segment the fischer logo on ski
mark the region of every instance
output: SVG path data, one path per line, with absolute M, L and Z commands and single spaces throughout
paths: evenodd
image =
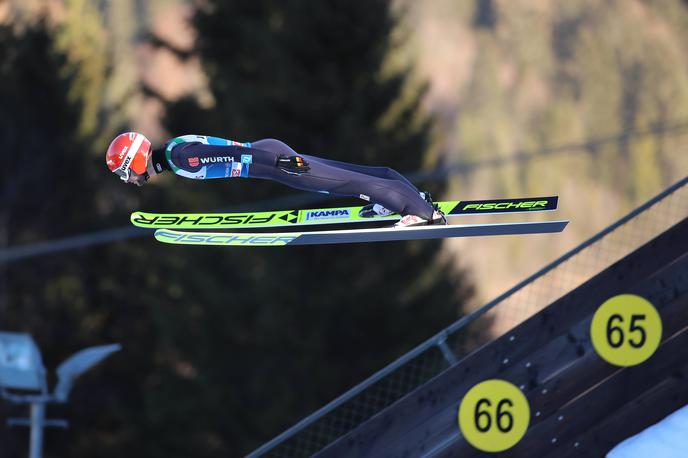
M 297 238 L 296 236 L 273 234 L 246 234 L 198 233 L 186 233 L 161 230 L 156 230 L 156 238 L 160 241 L 168 243 L 202 245 L 251 245 L 274 246 L 281 246 L 286 245 Z
M 458 210 L 453 212 L 459 214 L 482 213 L 493 213 L 523 211 L 544 211 L 556 209 L 558 197 L 544 197 L 542 198 L 514 199 L 500 199 L 492 201 L 467 201 L 461 202 L 461 206 Z
M 132 216 L 132 223 L 138 226 L 144 227 L 148 226 L 153 227 L 182 227 L 205 226 L 221 226 L 244 225 L 264 225 L 269 223 L 276 217 L 276 213 L 272 213 L 265 216 L 257 216 L 253 214 L 209 215 L 197 214 L 199 215 L 177 215 L 161 216 L 153 215 L 148 218 L 145 214 L 137 213 Z
M 503 202 L 495 203 L 473 204 L 468 204 L 463 207 L 463 210 L 473 209 L 478 210 L 490 210 L 501 209 L 522 208 L 526 208 L 545 207 L 548 202 L 546 201 L 529 201 L 525 202 Z

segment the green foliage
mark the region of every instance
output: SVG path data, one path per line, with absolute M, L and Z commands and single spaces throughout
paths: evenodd
M 77 132 L 82 113 L 80 105 L 66 95 L 74 81 L 62 77 L 68 58 L 56 50 L 52 42 L 52 36 L 42 21 L 20 33 L 9 26 L 0 26 L 0 122 L 0 148 L 3 152 L 2 178 L 0 182 L 0 195 L 4 204 L 0 207 L 0 227 L 3 245 L 18 245 L 63 237 L 94 226 L 97 211 L 94 197 L 98 192 L 98 175 L 95 170 L 102 171 L 102 161 L 95 164 L 90 153 L 90 147 Z M 99 263 L 95 257 L 97 253 L 75 252 L 0 269 L 0 313 L 4 330 L 16 330 L 33 333 L 43 350 L 46 363 L 50 368 L 81 346 L 92 345 L 108 339 L 105 323 L 99 325 L 97 317 L 108 314 L 98 307 L 101 298 L 95 291 Z M 2 456 L 19 456 L 25 454 L 25 436 L 6 429 L 1 439 Z M 83 398 L 71 417 L 79 425 L 98 424 L 98 408 L 83 404 Z M 105 389 L 112 395 L 112 388 L 101 380 L 83 388 L 93 390 Z M 106 393 L 99 407 L 107 407 L 112 400 Z M 54 446 L 65 455 L 65 438 Z M 15 412 L 26 416 L 26 411 Z
M 461 94 L 460 113 L 457 124 L 458 142 L 471 158 L 489 157 L 521 150 L 534 151 L 569 144 L 583 144 L 618 134 L 618 142 L 594 148 L 574 170 L 560 167 L 559 156 L 542 161 L 561 183 L 571 179 L 579 183 L 590 181 L 614 189 L 620 198 L 636 204 L 678 177 L 676 166 L 682 164 L 679 154 L 661 147 L 668 139 L 625 136 L 654 126 L 660 138 L 673 123 L 688 123 L 685 100 L 688 96 L 688 73 L 685 69 L 687 10 L 680 0 L 612 2 L 605 3 L 582 0 L 575 2 L 558 2 L 546 5 L 520 1 L 508 2 L 499 8 L 493 29 L 476 26 L 472 32 L 477 38 L 477 50 L 468 90 Z M 494 194 L 504 190 L 499 188 L 534 169 L 530 162 L 522 164 L 525 170 L 493 174 Z M 509 193 L 543 192 L 535 186 L 542 174 L 506 189 Z M 597 197 L 583 193 L 575 197 L 592 200 Z M 579 155 L 585 149 L 571 149 L 570 154 Z
M 19 262 L 0 272 L 3 329 L 30 332 L 36 337 L 49 369 L 80 347 L 118 341 L 125 350 L 79 381 L 69 406 L 48 409 L 53 416 L 66 415 L 73 426 L 69 433 L 50 435 L 46 456 L 235 456 L 246 452 L 369 375 L 455 318 L 472 291 L 464 275 L 438 259 L 439 243 L 407 243 L 265 251 L 177 249 L 141 239 Z M 382 71 L 392 46 L 390 35 L 394 23 L 385 0 L 363 4 L 346 2 L 266 2 L 217 3 L 215 12 L 196 15 L 199 34 L 198 50 L 205 62 L 216 106 L 204 111 L 189 99 L 170 107 L 170 125 L 175 133 L 207 133 L 244 140 L 270 135 L 285 140 L 300 151 L 367 164 L 388 164 L 403 171 L 418 170 L 428 149 L 431 120 L 418 115 L 423 88 L 408 87 L 405 74 Z M 204 210 L 279 195 L 286 190 L 276 185 L 245 180 L 197 182 L 166 177 L 143 189 L 123 186 L 103 165 L 100 139 L 128 108 L 111 103 L 115 94 L 126 95 L 131 83 L 122 72 L 122 43 L 106 43 L 95 12 L 88 3 L 72 0 L 61 28 L 48 31 L 43 24 L 19 34 L 7 27 L 0 29 L 0 143 L 6 153 L 2 184 L 3 205 L 0 216 L 4 244 L 14 245 L 69 236 L 92 228 L 121 225 L 133 208 Z M 25 448 L 22 437 L 3 433 L 1 454 L 16 456 Z M 106 61 L 112 56 L 119 63 L 109 73 Z
M 3 205 L 2 212 L 9 225 L 7 238 L 10 243 L 23 243 L 64 234 L 68 224 L 65 220 L 49 224 L 61 211 L 61 207 L 70 196 L 71 189 L 64 187 L 56 187 L 50 190 L 53 198 L 47 203 L 42 193 L 26 191 L 42 189 L 47 191 L 47 186 L 63 180 L 78 180 L 89 179 L 81 176 L 85 167 L 83 153 L 84 143 L 75 142 L 74 128 L 79 122 L 79 108 L 64 96 L 70 88 L 69 81 L 56 77 L 67 63 L 64 56 L 54 51 L 48 34 L 41 25 L 36 29 L 29 29 L 19 38 L 10 26 L 0 26 L 0 63 L 0 79 L 4 82 L 0 87 L 0 144 L 4 153 L 2 188 Z M 76 214 L 77 224 L 87 219 L 85 213 L 81 217 Z M 35 208 L 45 209 L 36 216 Z
M 125 350 L 79 380 L 68 407 L 51 406 L 48 410 L 52 416 L 65 415 L 70 421 L 73 430 L 47 435 L 46 456 L 137 456 L 150 436 L 152 420 L 159 412 L 146 409 L 149 395 L 164 377 L 166 367 L 156 325 L 161 315 L 170 311 L 164 307 L 177 292 L 168 290 L 167 277 L 182 285 L 183 279 L 166 272 L 186 267 L 182 254 L 166 250 L 151 239 L 138 246 L 125 242 L 31 259 L 0 267 L 0 314 L 3 330 L 29 332 L 34 336 L 43 353 L 45 365 L 52 371 L 59 362 L 83 347 L 112 342 L 120 342 Z M 2 246 L 16 246 L 63 238 L 100 228 L 121 226 L 127 221 L 130 209 L 164 200 L 160 189 L 152 188 L 143 196 L 132 187 L 126 187 L 104 166 L 103 151 L 87 139 L 80 128 L 87 103 L 82 97 L 72 97 L 70 90 L 82 78 L 78 68 L 55 41 L 56 31 L 39 22 L 19 32 L 8 26 L 0 26 L 0 142 L 3 153 L 2 178 L 0 182 L 0 231 Z M 6 427 L 0 434 L 0 456 L 20 456 L 26 453 L 26 436 Z M 10 412 L 15 416 L 26 416 L 27 410 L 15 408 Z M 2 402 L 2 419 L 10 413 Z
M 81 135 L 92 138 L 97 131 L 107 136 L 108 132 L 102 132 L 103 122 L 98 122 L 102 109 L 102 94 L 106 87 L 108 55 L 105 51 L 106 47 L 106 36 L 100 16 L 94 6 L 86 0 L 68 0 L 66 6 L 66 16 L 60 27 L 56 42 L 57 46 L 68 57 L 68 64 L 60 70 L 71 75 L 72 84 L 69 89 L 70 99 L 82 105 L 82 110 L 79 129 Z
M 178 436 L 190 428 L 196 455 L 220 453 L 232 455 L 248 451 L 370 374 L 455 318 L 471 290 L 464 275 L 438 258 L 440 244 L 434 242 L 322 247 L 245 253 L 235 250 L 218 253 L 190 251 L 196 266 L 214 266 L 188 273 L 183 294 L 178 303 L 185 327 L 169 322 L 164 328 L 178 357 L 193 364 L 198 373 L 183 383 L 200 402 L 172 406 L 161 425 Z M 407 83 L 407 73 L 386 74 L 382 68 L 393 46 L 390 37 L 395 23 L 387 1 L 349 2 L 331 0 L 319 2 L 212 2 L 195 16 L 199 49 L 216 105 L 207 110 L 186 99 L 170 107 L 166 125 L 173 134 L 193 132 L 246 141 L 267 137 L 279 138 L 301 152 L 345 161 L 392 166 L 404 172 L 421 168 L 429 142 L 430 119 L 418 119 L 421 92 L 398 103 Z M 208 206 L 208 202 L 251 201 L 285 192 L 285 188 L 258 181 L 233 180 L 195 192 L 195 208 Z M 178 389 L 169 379 L 157 403 L 174 396 Z M 205 420 L 193 425 L 169 420 L 201 414 Z M 172 194 L 193 186 L 177 181 L 169 187 Z
M 448 108 L 456 117 L 446 122 L 452 139 L 451 160 L 485 162 L 497 157 L 504 158 L 499 164 L 456 176 L 451 181 L 451 194 L 465 198 L 521 195 L 560 194 L 560 217 L 572 220 L 572 224 L 543 250 L 535 238 L 503 239 L 477 249 L 469 247 L 464 253 L 485 280 L 480 286 L 486 300 L 501 292 L 503 284 L 517 282 L 523 270 L 514 266 L 538 267 L 597 232 L 685 175 L 688 164 L 688 84 L 688 8 L 683 0 L 640 1 L 636 0 L 602 2 L 594 0 L 540 2 L 516 0 L 497 3 L 493 27 L 475 22 L 486 2 L 475 1 L 473 10 L 460 11 L 461 18 L 443 26 L 442 33 L 459 29 L 464 39 L 452 49 L 458 55 L 472 56 L 455 79 L 456 93 Z M 510 262 L 502 267 L 483 259 L 502 259 L 513 243 L 524 254 L 510 257 Z M 432 2 L 414 2 L 432 12 L 438 7 Z M 435 63 L 431 51 L 424 60 Z M 441 78 L 439 88 L 450 85 Z

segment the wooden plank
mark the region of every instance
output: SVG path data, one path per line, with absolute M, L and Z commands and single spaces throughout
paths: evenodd
M 595 458 L 603 456 L 619 443 L 660 421 L 668 415 L 680 408 L 688 404 L 688 376 L 685 366 L 674 374 L 642 395 L 628 403 L 613 415 L 583 434 L 563 444 L 554 452 L 548 455 L 552 458 Z
M 541 450 L 536 447 L 549 445 L 538 431 L 542 431 L 540 424 L 548 424 L 553 431 L 548 430 L 549 438 L 556 437 L 556 428 L 565 425 L 569 428 L 572 422 L 590 420 L 596 412 L 592 411 L 578 419 L 571 413 L 564 415 L 566 422 L 559 420 L 564 406 L 610 377 L 614 377 L 623 370 L 607 363 L 596 355 L 589 341 L 585 343 L 584 354 L 571 363 L 563 362 L 565 368 L 543 382 L 536 384 L 532 389 L 526 389 L 526 395 L 531 406 L 531 421 L 529 429 L 521 443 L 516 446 L 513 453 L 506 452 L 503 456 L 539 456 L 547 451 L 547 447 Z M 688 326 L 688 256 L 685 256 L 682 266 L 675 263 L 669 269 L 675 273 L 681 272 L 683 275 L 675 275 L 674 283 L 665 281 L 666 277 L 655 279 L 654 285 L 672 290 L 675 285 L 682 286 L 679 296 L 671 300 L 668 304 L 656 303 L 664 322 L 663 340 L 667 339 Z M 439 456 L 449 456 L 459 454 L 463 457 L 481 456 L 479 452 L 461 439 L 457 439 L 445 447 L 447 454 Z M 656 371 L 650 363 L 657 364 L 658 350 L 656 355 L 643 365 L 634 369 L 642 371 Z M 590 320 L 586 319 L 581 325 L 589 330 Z M 558 442 L 565 440 L 559 437 Z M 681 358 L 685 359 L 685 351 Z
M 677 375 L 681 377 L 688 375 L 688 361 L 686 361 L 686 348 L 688 348 L 688 332 L 683 332 L 668 341 L 659 348 L 654 356 L 641 365 L 617 370 L 612 376 L 600 383 L 574 401 L 556 411 L 554 415 L 530 428 L 522 441 L 513 448 L 502 455 L 506 457 L 543 456 L 549 453 L 561 453 L 560 446 L 595 426 L 633 400 L 641 396 L 666 379 Z
M 557 339 L 570 339 L 566 332 L 577 323 L 590 316 L 605 298 L 630 290 L 628 285 L 637 285 L 681 257 L 688 249 L 688 219 L 686 219 L 560 299 L 510 332 L 470 355 L 456 365 L 374 417 L 357 429 L 339 439 L 323 450 L 318 456 L 389 456 L 399 452 L 399 437 L 405 437 L 407 446 L 412 436 L 420 441 L 409 446 L 404 452 L 423 450 L 427 452 L 432 446 L 442 448 L 442 441 L 452 441 L 451 433 L 456 431 L 456 410 L 459 401 L 468 389 L 485 378 L 497 377 L 509 379 L 531 378 L 525 364 L 530 357 Z
M 537 370 L 535 383 L 538 389 L 528 394 L 533 410 L 540 413 L 538 422 L 546 418 L 565 402 L 593 385 L 590 381 L 602 380 L 618 369 L 606 363 L 596 355 L 589 338 L 589 329 L 592 316 L 589 316 L 572 328 L 569 335 L 577 336 L 576 347 L 579 357 L 573 361 L 562 361 L 558 366 L 552 363 L 550 367 L 542 366 L 536 359 L 532 364 Z M 642 295 L 655 304 L 664 322 L 663 340 L 688 325 L 688 254 L 678 262 L 673 263 L 659 275 L 652 277 L 643 284 L 632 288 L 628 292 Z M 551 355 L 552 359 L 557 355 Z
M 600 359 L 594 351 L 587 335 L 590 324 L 591 315 L 568 332 L 565 340 L 560 337 L 556 339 L 558 343 L 553 342 L 546 345 L 528 358 L 532 376 L 535 380 L 523 380 L 523 372 L 512 377 L 509 373 L 509 380 L 518 385 L 523 384 L 532 409 L 531 428 L 552 416 L 558 417 L 558 410 L 571 399 L 584 392 L 619 370 Z M 678 262 L 673 263 L 659 275 L 654 276 L 629 292 L 640 293 L 656 304 L 665 322 L 664 331 L 664 339 L 688 324 L 688 254 Z M 443 449 L 446 453 L 439 456 L 448 456 L 459 454 L 463 457 L 481 456 L 473 447 L 458 437 L 444 445 Z M 565 341 L 569 341 L 570 349 L 574 349 L 579 356 L 572 358 L 570 350 L 568 354 L 556 351 L 565 345 Z M 455 429 L 445 427 L 441 429 L 447 434 L 459 436 Z M 574 336 L 585 336 L 582 340 Z M 655 291 L 651 295 L 646 291 Z

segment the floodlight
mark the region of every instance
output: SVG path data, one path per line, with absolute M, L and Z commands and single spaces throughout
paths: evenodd
M 47 427 L 68 427 L 67 420 L 45 419 L 46 404 L 52 402 L 66 402 L 75 379 L 112 353 L 121 349 L 120 344 L 114 344 L 90 347 L 76 353 L 61 363 L 57 369 L 58 381 L 52 395 L 47 392 L 46 373 L 39 350 L 31 336 L 27 334 L 6 332 L 0 332 L 0 396 L 12 402 L 31 405 L 31 419 L 19 418 L 7 419 L 10 426 L 27 426 L 31 427 L 29 457 L 40 458 L 42 453 L 43 429 Z M 12 390 L 41 391 L 39 393 L 21 394 L 10 392 L 8 388 Z
M 74 380 L 80 375 L 101 361 L 112 353 L 121 349 L 121 345 L 117 344 L 109 344 L 111 345 L 94 346 L 80 351 L 71 356 L 59 365 L 56 371 L 58 377 L 58 381 L 54 389 L 53 398 L 56 402 L 66 402 L 72 387 Z
M 46 391 L 45 372 L 39 350 L 30 334 L 4 332 L 0 332 L 0 387 L 13 389 L 37 391 Z

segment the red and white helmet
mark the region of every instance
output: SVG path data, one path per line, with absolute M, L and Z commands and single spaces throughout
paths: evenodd
M 145 175 L 148 161 L 151 151 L 151 142 L 142 134 L 134 132 L 128 132 L 118 135 L 110 144 L 106 153 L 106 164 L 111 171 L 119 176 L 124 181 L 128 181 L 131 169 L 139 175 Z

